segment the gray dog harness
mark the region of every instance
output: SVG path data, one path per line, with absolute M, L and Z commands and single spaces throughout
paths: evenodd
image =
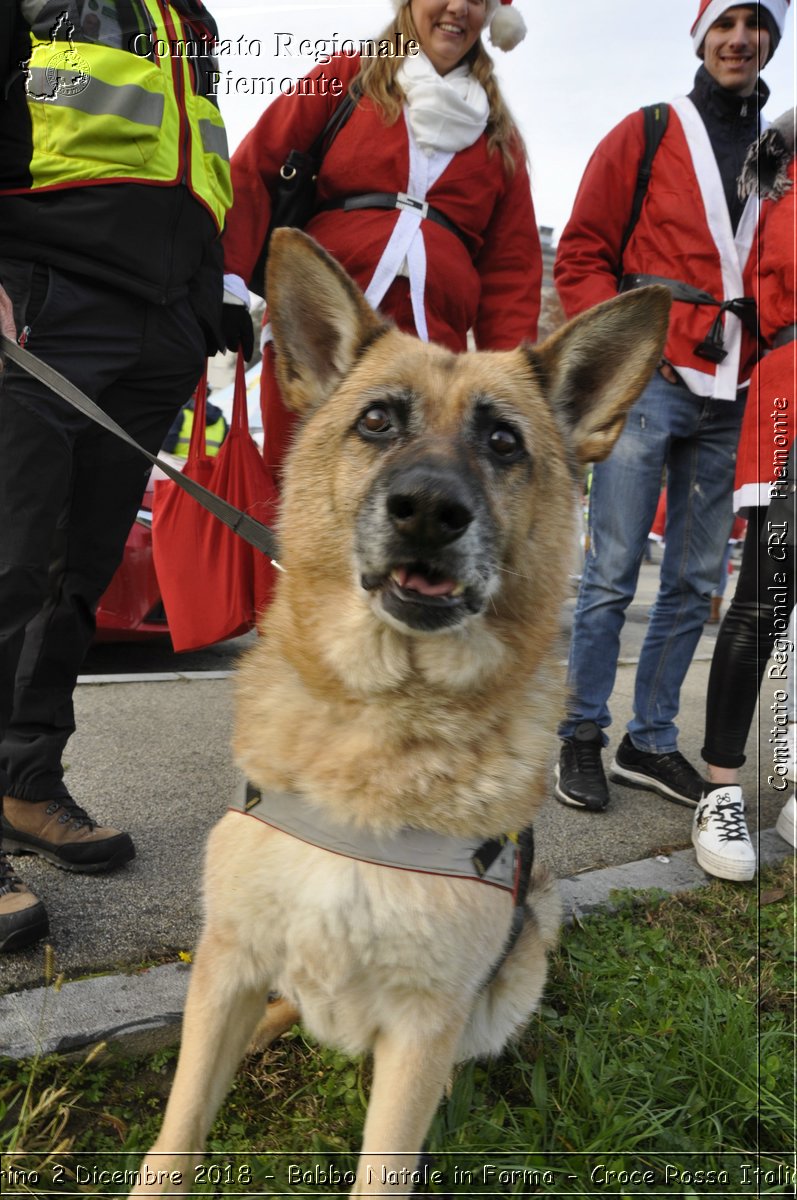
M 533 832 L 530 826 L 519 834 L 506 834 L 480 841 L 449 836 L 432 831 L 405 827 L 393 833 L 380 834 L 340 824 L 297 793 L 265 792 L 245 780 L 229 809 L 259 820 L 306 843 L 355 860 L 401 870 L 476 881 L 497 887 L 513 894 L 514 908 L 509 934 L 501 955 L 485 982 L 491 981 L 520 936 L 525 918 L 525 904 L 534 857 Z
M 393 833 L 380 834 L 336 822 L 298 793 L 265 792 L 246 781 L 230 808 L 257 818 L 272 827 L 312 845 L 346 857 L 373 864 L 421 873 L 476 880 L 514 892 L 520 850 L 516 838 L 510 835 L 479 841 L 445 835 L 432 831 L 405 827 Z

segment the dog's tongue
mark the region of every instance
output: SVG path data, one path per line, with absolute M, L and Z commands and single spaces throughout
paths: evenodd
M 397 582 L 402 589 L 418 592 L 420 594 L 432 597 L 446 596 L 452 593 L 456 585 L 453 580 L 445 579 L 437 582 L 433 582 L 421 573 L 406 567 L 399 567 L 396 573 Z

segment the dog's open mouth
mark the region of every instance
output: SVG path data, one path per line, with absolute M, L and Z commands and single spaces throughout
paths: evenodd
M 406 595 L 407 600 L 424 602 L 461 602 L 465 589 L 464 584 L 445 577 L 425 564 L 417 563 L 395 568 L 390 574 L 388 582 Z
M 464 584 L 447 577 L 427 564 L 419 562 L 394 567 L 387 576 L 371 576 L 363 575 L 361 581 L 365 590 L 374 591 L 381 588 L 399 594 L 402 600 L 413 603 L 449 606 L 463 603 L 465 591 Z
M 413 562 L 398 565 L 385 575 L 361 575 L 362 588 L 371 593 L 378 593 L 382 605 L 386 612 L 403 623 L 415 628 L 431 630 L 455 623 L 475 606 L 468 603 L 468 592 L 464 583 L 448 576 L 428 563 Z

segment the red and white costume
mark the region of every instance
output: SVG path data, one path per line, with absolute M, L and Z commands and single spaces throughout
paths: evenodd
M 758 222 L 759 200 L 750 196 L 734 236 L 719 171 L 706 128 L 692 100 L 682 96 L 671 103 L 667 130 L 655 156 L 647 194 L 636 226 L 622 258 L 622 274 L 652 274 L 691 284 L 721 301 L 753 295 L 753 261 L 750 253 Z M 617 294 L 623 236 L 630 219 L 638 168 L 644 152 L 644 122 L 641 110 L 629 115 L 602 140 L 587 166 L 569 222 L 559 242 L 555 271 L 556 285 L 566 314 L 571 317 Z M 748 379 L 756 357 L 755 339 L 744 330 L 738 316 L 724 313 L 725 360 L 717 366 L 694 354 L 694 347 L 704 340 L 718 311 L 714 307 L 674 301 L 664 355 L 695 395 L 734 400 L 739 384 Z
M 363 97 L 325 155 L 318 179 L 317 197 L 319 209 L 305 229 L 341 263 L 373 304 L 395 320 L 399 327 L 460 352 L 471 328 L 479 348 L 508 349 L 536 337 L 540 303 L 542 259 L 526 164 L 518 152 L 515 172 L 506 171 L 500 152 L 489 153 L 484 132 L 472 145 L 455 153 L 422 152 L 404 115 L 388 127 L 369 99 Z M 341 101 L 329 94 L 280 97 L 267 109 L 231 159 L 234 197 L 224 237 L 225 271 L 248 280 L 271 219 L 271 198 L 281 165 L 291 149 L 307 150 Z M 323 206 L 350 197 L 375 192 L 404 192 L 437 208 L 463 234 L 466 245 L 456 234 L 413 211 L 393 209 L 325 210 Z M 359 57 L 339 56 L 311 71 L 307 79 L 340 78 L 345 92 L 359 68 Z M 282 458 L 267 427 L 269 462 Z M 267 381 L 266 407 L 272 410 L 274 387 Z
M 771 486 L 784 479 L 787 453 L 795 437 L 795 406 L 797 402 L 797 341 L 793 340 L 766 353 L 753 372 L 738 453 L 734 507 L 766 506 L 780 489 Z M 791 186 L 780 199 L 764 200 L 755 280 L 761 333 L 770 344 L 779 332 L 797 321 L 795 250 L 795 229 L 797 225 L 797 182 L 793 157 L 786 173 Z

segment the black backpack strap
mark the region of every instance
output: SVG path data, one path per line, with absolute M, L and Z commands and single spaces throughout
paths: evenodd
M 315 179 L 320 169 L 323 159 L 335 138 L 351 116 L 360 97 L 360 92 L 353 88 L 336 108 L 328 119 L 324 127 L 306 151 L 291 151 L 284 167 L 291 163 L 291 158 L 300 160 Z M 247 284 L 249 290 L 260 296 L 264 296 L 264 288 L 263 284 L 271 234 L 274 228 L 273 216 Z
M 659 103 L 642 107 L 644 125 L 644 151 L 639 165 L 634 196 L 629 221 L 625 229 L 621 245 L 618 278 L 623 276 L 622 260 L 629 241 L 638 221 L 651 178 L 653 161 L 667 128 L 669 116 L 669 105 L 665 103 Z
M 324 155 L 329 149 L 336 136 L 346 123 L 353 112 L 360 95 L 348 92 L 343 100 L 330 117 L 322 131 L 313 143 L 308 152 L 310 156 L 318 162 L 319 168 Z

